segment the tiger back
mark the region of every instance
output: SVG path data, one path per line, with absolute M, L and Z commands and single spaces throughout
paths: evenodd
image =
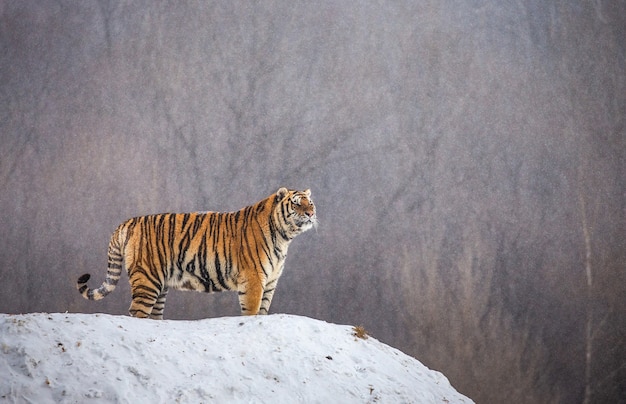
M 252 205 L 235 212 L 224 213 L 212 212 L 176 214 L 166 213 L 132 218 L 121 224 L 112 235 L 108 249 L 108 267 L 105 281 L 97 288 L 88 288 L 89 273 L 79 277 L 76 287 L 84 298 L 91 300 L 100 300 L 114 290 L 125 267 L 129 277 L 132 300 L 129 310 L 130 316 L 162 319 L 167 294 L 170 288 L 206 292 L 237 291 L 242 315 L 267 314 L 271 303 L 278 280 L 282 273 L 289 245 L 296 236 L 317 225 L 316 209 L 309 190 L 299 191 L 280 188 L 276 193 Z

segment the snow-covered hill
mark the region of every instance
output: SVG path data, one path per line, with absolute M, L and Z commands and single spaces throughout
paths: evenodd
M 98 403 L 102 402 L 133 403 L 234 403 L 368 403 L 473 403 L 458 393 L 441 373 L 428 369 L 415 359 L 370 337 L 365 339 L 355 336 L 354 328 L 291 315 L 217 318 L 195 321 L 151 320 L 101 314 L 53 314 L 38 313 L 22 315 L 0 314 L 0 401 L 43 403 Z

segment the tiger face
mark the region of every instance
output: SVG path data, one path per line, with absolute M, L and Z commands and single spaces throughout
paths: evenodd
M 299 191 L 288 190 L 282 187 L 276 194 L 280 201 L 282 217 L 289 233 L 290 237 L 294 237 L 299 234 L 312 228 L 317 226 L 316 208 L 311 198 L 311 193 L 310 189 Z

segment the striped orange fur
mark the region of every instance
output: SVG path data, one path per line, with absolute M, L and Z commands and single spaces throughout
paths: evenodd
M 235 212 L 225 213 L 210 212 L 177 214 L 169 213 L 143 216 L 130 219 L 120 225 L 112 235 L 108 249 L 108 267 L 105 281 L 97 288 L 92 289 L 86 285 L 91 275 L 85 274 L 78 279 L 77 288 L 86 299 L 100 300 L 114 290 L 120 278 L 122 268 L 126 267 L 131 287 L 132 300 L 129 310 L 131 316 L 162 319 L 167 293 L 170 288 L 207 292 L 230 290 L 238 292 L 241 311 L 244 315 L 267 314 L 279 278 L 282 273 L 290 242 L 299 234 L 317 225 L 316 209 L 311 198 L 310 190 L 298 191 L 280 188 L 277 192 L 257 203 Z

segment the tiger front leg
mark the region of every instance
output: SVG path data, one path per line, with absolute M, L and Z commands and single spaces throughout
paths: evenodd
M 268 282 L 264 289 L 259 314 L 268 314 L 269 310 L 273 297 L 277 283 L 278 279 L 271 280 L 273 281 Z
M 238 296 L 242 315 L 258 315 L 261 307 L 263 292 L 263 287 L 260 281 L 246 281 L 248 282 L 241 283 L 238 289 Z

